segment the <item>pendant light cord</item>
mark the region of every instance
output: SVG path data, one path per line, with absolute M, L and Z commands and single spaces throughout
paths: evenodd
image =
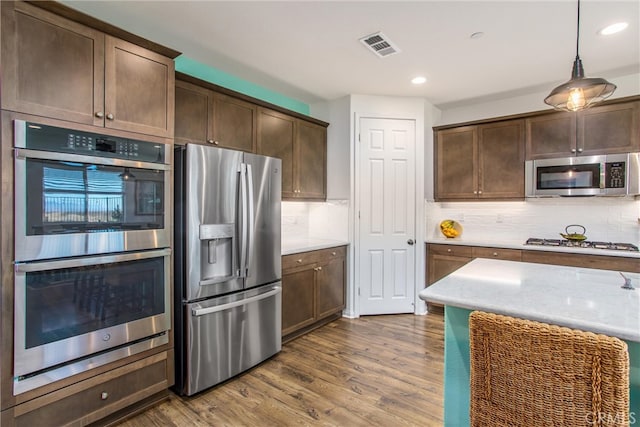
M 580 22 L 580 0 L 578 0 L 577 17 L 577 28 L 576 47 L 576 59 L 580 58 L 579 57 L 579 42 Z

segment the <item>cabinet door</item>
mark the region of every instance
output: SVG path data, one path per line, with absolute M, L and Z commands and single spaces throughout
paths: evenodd
M 214 144 L 222 147 L 240 150 L 248 152 L 255 152 L 256 148 L 257 106 L 232 97 L 221 94 L 214 93 L 213 100 L 213 136 Z
M 469 126 L 444 130 L 436 132 L 436 146 L 435 151 L 436 159 L 435 196 L 436 200 L 477 198 L 478 183 L 476 170 L 477 154 L 477 134 L 476 127 Z
M 576 113 L 551 113 L 526 119 L 526 159 L 529 160 L 546 158 L 563 157 L 575 155 L 576 151 Z
M 524 198 L 524 120 L 516 120 L 512 121 L 501 122 L 478 126 L 478 174 L 479 180 L 478 191 L 479 197 L 489 199 Z
M 640 151 L 640 102 L 624 103 L 600 106 L 588 109 L 581 112 L 578 117 L 578 150 L 580 154 L 585 155 L 635 152 Z
M 295 197 L 294 188 L 294 151 L 295 129 L 295 118 L 267 109 L 259 108 L 258 113 L 258 154 L 279 158 L 282 160 L 282 199 L 291 199 Z
M 2 3 L 2 36 L 1 66 L 2 84 L 2 109 L 61 119 L 85 124 L 103 126 L 103 119 L 96 117 L 95 113 L 103 111 L 104 99 L 104 35 L 100 32 L 68 20 L 22 2 Z
M 283 271 L 282 282 L 282 335 L 285 336 L 301 328 L 311 324 L 316 320 L 315 315 L 315 264 L 311 264 L 294 269 Z
M 316 272 L 317 296 L 317 318 L 320 319 L 340 311 L 345 307 L 345 257 L 339 257 L 325 264 L 318 266 Z
M 133 44 L 110 36 L 105 36 L 105 127 L 164 137 L 173 137 L 174 121 L 174 99 L 175 95 L 174 72 L 174 64 L 172 60 Z
M 312 123 L 298 120 L 297 125 L 297 133 L 296 144 L 297 152 L 295 156 L 295 174 L 298 185 L 294 190 L 298 198 L 326 200 L 326 140 L 327 136 L 325 127 Z
M 428 257 L 428 278 L 427 283 L 432 284 L 458 269 L 473 259 L 470 257 L 462 257 L 434 254 L 430 254 Z
M 204 143 L 208 141 L 211 134 L 210 124 L 210 120 L 212 109 L 212 91 L 186 82 L 176 81 L 175 86 L 175 130 L 174 135 L 176 142 L 187 143 Z

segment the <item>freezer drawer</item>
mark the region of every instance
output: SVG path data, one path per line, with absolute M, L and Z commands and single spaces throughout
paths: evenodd
M 281 281 L 269 285 L 234 294 L 185 305 L 186 309 L 185 313 L 187 328 L 186 380 L 180 393 L 191 395 L 228 379 L 256 365 L 277 353 L 281 350 Z

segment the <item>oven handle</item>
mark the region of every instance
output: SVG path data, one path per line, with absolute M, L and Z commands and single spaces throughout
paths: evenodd
M 166 249 L 110 255 L 95 256 L 83 258 L 77 258 L 53 260 L 23 263 L 24 262 L 15 262 L 15 273 L 21 273 L 41 271 L 88 266 L 144 259 L 170 255 L 172 249 L 166 248 Z
M 30 158 L 59 161 L 63 161 L 102 165 L 117 166 L 143 169 L 170 170 L 170 165 L 164 164 L 114 158 L 93 157 L 84 155 L 63 153 L 44 151 L 33 150 L 21 148 L 15 148 L 15 159 L 22 159 Z
M 205 315 L 223 311 L 240 306 L 265 299 L 275 295 L 281 292 L 281 286 L 274 286 L 272 290 L 259 295 L 220 305 L 206 308 L 192 309 L 192 316 L 197 317 Z

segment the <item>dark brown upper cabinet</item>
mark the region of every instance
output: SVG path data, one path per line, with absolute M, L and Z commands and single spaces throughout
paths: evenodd
M 256 152 L 257 106 L 248 102 L 187 82 L 176 80 L 176 113 L 175 136 L 176 142 L 205 144 L 251 152 Z
M 60 119 L 85 124 L 164 137 L 173 137 L 174 85 L 174 67 L 173 60 L 150 50 L 22 2 L 4 4 L 2 8 L 2 76 L 3 82 L 2 109 Z
M 630 102 L 613 103 L 593 107 L 576 113 L 554 112 L 531 117 L 526 119 L 526 160 L 560 157 L 622 153 L 640 151 L 640 100 Z
M 283 200 L 326 200 L 326 126 L 307 121 L 266 108 L 259 108 L 258 119 L 258 153 L 269 156 L 280 158 L 282 162 L 282 194 Z
M 481 200 L 524 199 L 524 120 L 509 120 L 473 126 L 464 126 L 436 131 L 435 144 L 435 199 L 439 201 L 454 200 Z

